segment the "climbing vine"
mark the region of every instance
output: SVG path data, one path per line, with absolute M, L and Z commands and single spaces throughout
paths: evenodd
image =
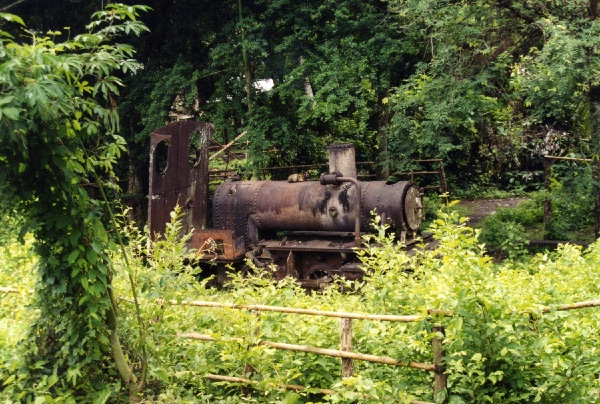
M 0 32 L 0 183 L 2 210 L 14 209 L 25 218 L 21 232 L 33 231 L 35 239 L 35 249 L 40 258 L 37 266 L 36 303 L 40 313 L 33 326 L 27 343 L 30 354 L 18 377 L 27 380 L 20 395 L 24 400 L 42 382 L 53 386 L 48 394 L 74 397 L 96 391 L 99 397 L 108 397 L 116 370 L 123 384 L 128 386 L 131 394 L 136 394 L 139 386 L 120 345 L 117 327 L 117 307 L 111 291 L 112 269 L 109 254 L 115 247 L 114 238 L 98 188 L 114 183 L 113 166 L 124 149 L 124 140 L 118 135 L 119 123 L 115 105 L 122 82 L 120 76 L 137 72 L 142 67 L 134 58 L 134 48 L 114 41 L 124 35 L 140 35 L 147 27 L 136 18 L 148 7 L 113 4 L 94 14 L 86 32 L 59 43 L 61 32 L 49 32 L 42 36 L 26 29 L 23 20 L 15 15 L 0 14 L 0 19 L 22 26 L 22 34 L 17 40 L 4 31 Z M 47 380 L 53 374 L 52 383 Z

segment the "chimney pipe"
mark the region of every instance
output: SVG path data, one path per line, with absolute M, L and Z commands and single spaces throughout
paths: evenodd
M 342 176 L 357 179 L 357 172 L 355 158 L 355 149 L 353 144 L 343 144 L 333 144 L 328 148 L 329 156 L 329 173 L 338 172 L 344 175 Z

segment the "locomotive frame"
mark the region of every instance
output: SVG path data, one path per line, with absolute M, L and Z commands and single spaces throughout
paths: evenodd
M 336 144 L 329 147 L 329 173 L 323 173 L 318 181 L 298 181 L 297 176 L 285 181 L 256 181 L 233 178 L 218 186 L 212 197 L 212 228 L 209 228 L 209 189 L 208 146 L 215 129 L 212 124 L 196 121 L 178 121 L 151 133 L 148 217 L 148 227 L 152 238 L 160 237 L 176 205 L 180 205 L 183 213 L 183 231 L 192 234 L 187 247 L 201 252 L 201 262 L 216 264 L 218 283 L 225 281 L 225 267 L 230 265 L 243 271 L 247 260 L 259 267 L 272 268 L 277 279 L 292 276 L 307 286 L 316 287 L 338 275 L 350 279 L 360 278 L 363 274 L 356 256 L 357 249 L 361 248 L 361 235 L 370 232 L 370 213 L 376 210 L 384 223 L 397 233 L 401 243 L 410 248 L 421 240 L 420 226 L 424 215 L 422 190 L 410 181 L 391 183 L 380 181 L 364 182 L 358 181 L 353 146 L 349 144 Z

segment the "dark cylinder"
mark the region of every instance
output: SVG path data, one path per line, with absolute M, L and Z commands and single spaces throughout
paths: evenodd
M 352 183 L 346 182 L 339 185 L 323 185 L 314 181 L 292 183 L 277 181 L 240 181 L 223 183 L 219 186 L 213 199 L 214 224 L 216 228 L 232 228 L 235 221 L 243 222 L 243 227 L 250 218 L 258 229 L 267 230 L 312 231 L 354 231 L 356 214 L 361 214 L 362 231 L 367 231 L 371 222 L 371 211 L 385 216 L 387 222 L 393 230 L 404 231 L 418 231 L 421 219 L 420 191 L 411 182 L 401 182 L 390 184 L 383 182 L 361 182 L 362 212 L 357 212 L 356 188 Z

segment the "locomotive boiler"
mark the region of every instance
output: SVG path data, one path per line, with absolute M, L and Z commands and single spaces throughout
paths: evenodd
M 302 177 L 292 176 L 286 181 L 266 181 L 230 179 L 219 185 L 212 196 L 212 228 L 208 228 L 209 204 L 208 181 L 208 142 L 213 131 L 212 125 L 203 122 L 183 121 L 169 125 L 154 132 L 151 138 L 149 208 L 148 223 L 151 234 L 155 237 L 163 232 L 171 210 L 179 203 L 184 212 L 184 230 L 193 232 L 188 247 L 202 251 L 202 261 L 214 263 L 221 269 L 229 264 L 243 270 L 248 260 L 256 266 L 271 268 L 278 279 L 290 275 L 311 287 L 330 280 L 337 274 L 353 280 L 363 275 L 355 253 L 361 248 L 362 235 L 376 230 L 372 226 L 372 214 L 376 213 L 402 243 L 408 246 L 415 244 L 421 235 L 420 227 L 423 216 L 422 191 L 413 182 L 358 181 L 353 146 L 349 144 L 336 144 L 329 148 L 329 171 L 321 175 L 319 181 L 303 181 Z

